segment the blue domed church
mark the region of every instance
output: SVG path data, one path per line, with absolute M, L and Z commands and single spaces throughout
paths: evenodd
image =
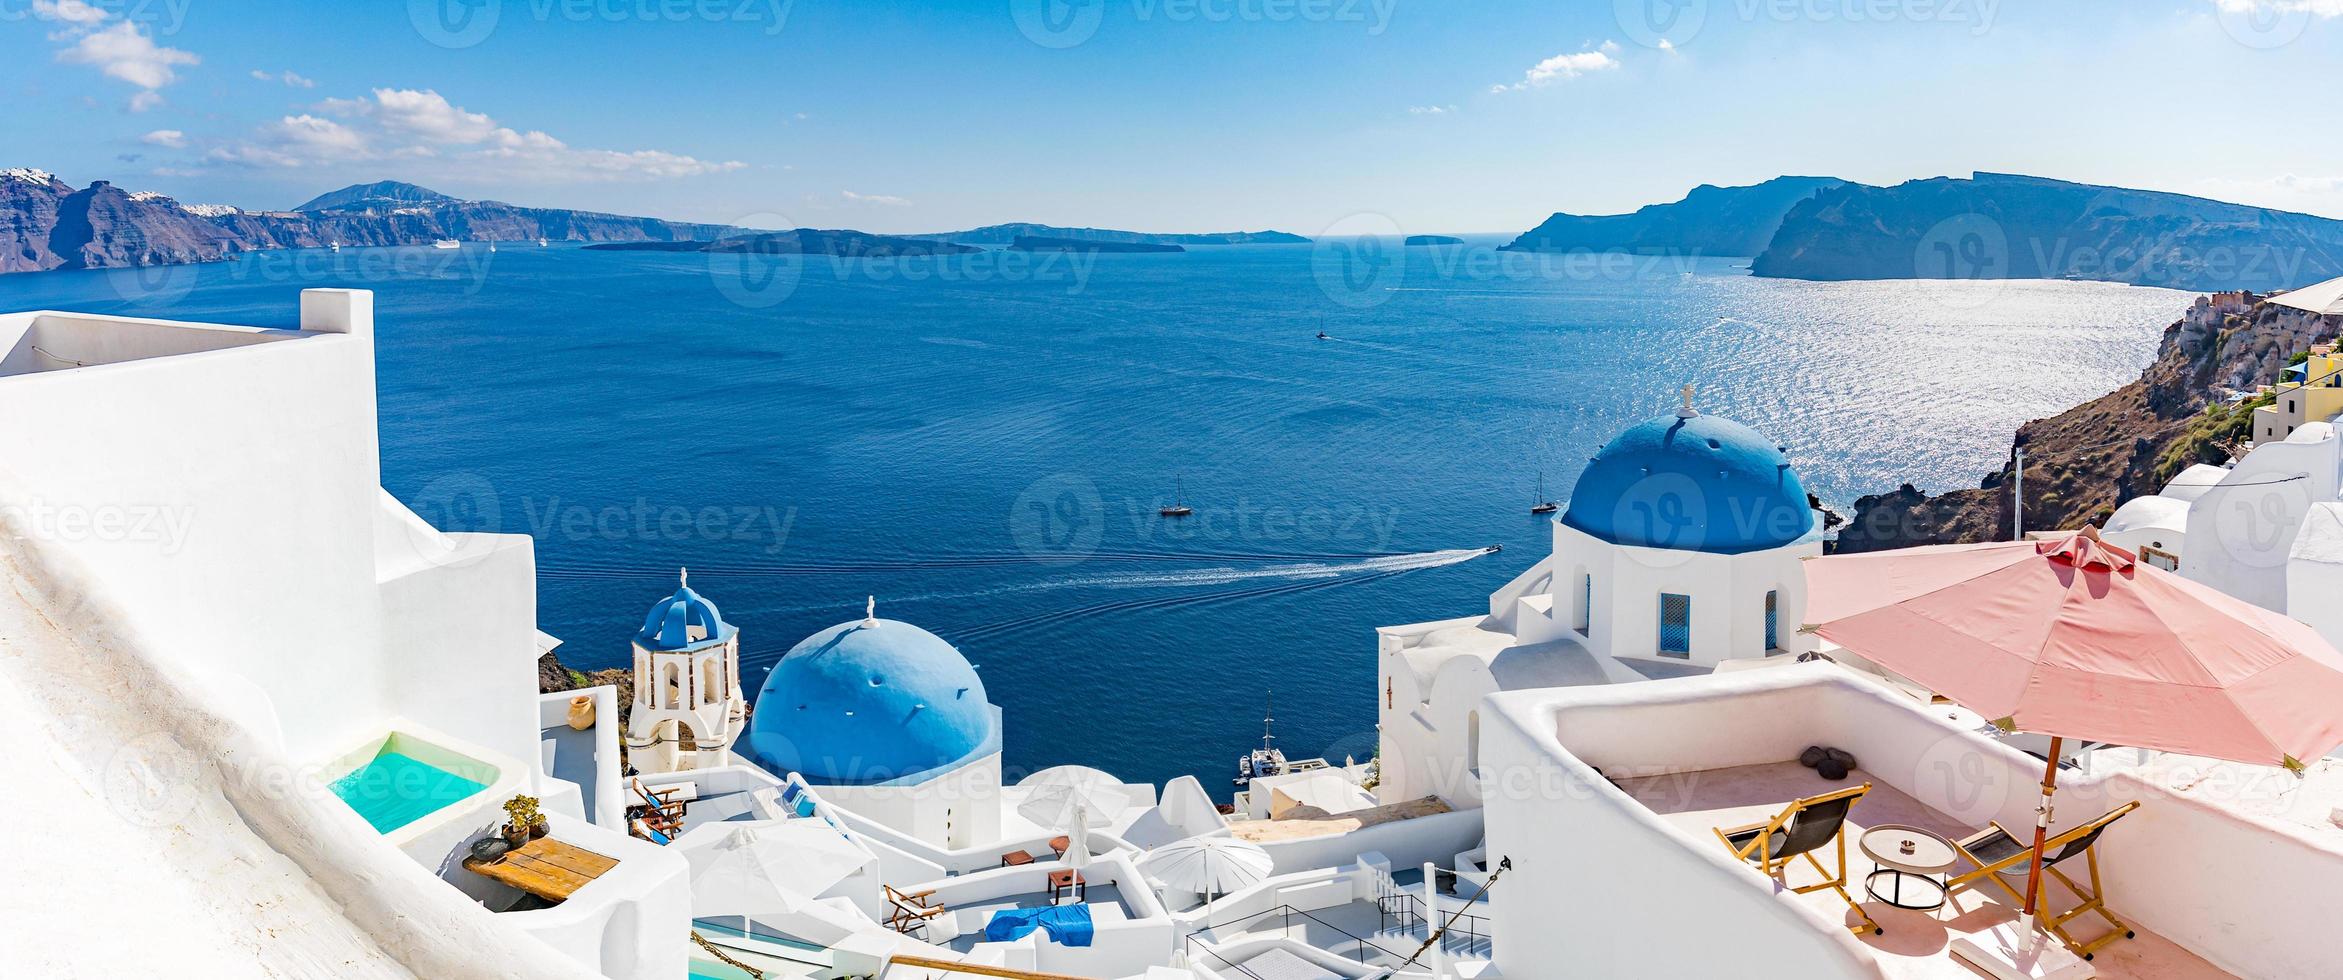
M 869 616 L 817 632 L 788 651 L 768 675 L 757 696 L 744 750 L 754 762 L 776 775 L 797 774 L 826 798 L 911 835 L 948 848 L 991 839 L 1000 831 L 1001 717 L 973 666 L 948 642 L 912 624 L 876 617 L 875 604 Z
M 1487 614 L 1379 629 L 1379 797 L 1388 801 L 1433 796 L 1460 808 L 1480 805 L 1480 781 L 1460 775 L 1477 773 L 1482 699 L 1499 691 L 1614 683 L 1713 671 L 1725 663 L 1799 654 L 1812 648 L 1812 638 L 1797 633 L 1805 606 L 1804 558 L 1822 553 L 1820 526 L 1801 480 L 1780 446 L 1746 425 L 1695 410 L 1689 386 L 1680 409 L 1627 426 L 1589 458 L 1552 528 L 1552 551 L 1489 597 Z
M 1518 635 L 1577 636 L 1589 650 L 1615 657 L 1707 665 L 1792 651 L 1805 593 L 1800 559 L 1822 553 L 1819 523 L 1802 482 L 1779 446 L 1745 425 L 1693 409 L 1689 387 L 1679 411 L 1637 423 L 1610 440 L 1585 466 L 1554 529 L 1548 621 L 1516 624 Z

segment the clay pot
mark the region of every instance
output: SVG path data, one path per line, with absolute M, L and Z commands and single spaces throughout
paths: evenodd
M 517 827 L 508 822 L 502 828 L 502 837 L 510 848 L 517 848 L 527 843 L 531 838 L 530 827 Z
M 528 829 L 528 837 L 533 840 L 547 836 L 550 830 L 549 819 L 542 814 L 538 814 L 535 818 Z
M 472 857 L 483 862 L 493 862 L 500 859 L 512 849 L 511 844 L 500 836 L 487 836 L 475 841 L 470 847 L 470 853 Z
M 593 697 L 589 695 L 580 695 L 572 698 L 569 704 L 566 722 L 572 730 L 584 731 L 594 726 L 596 718 L 596 711 Z

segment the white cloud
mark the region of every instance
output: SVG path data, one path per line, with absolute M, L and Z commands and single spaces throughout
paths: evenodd
M 141 142 L 150 145 L 169 148 L 183 148 L 187 145 L 185 135 L 181 130 L 159 129 L 150 132 L 141 137 Z
M 314 81 L 289 70 L 274 74 L 259 69 L 249 71 L 249 76 L 258 81 L 276 83 L 280 82 L 288 87 L 307 89 L 316 87 Z
M 1411 106 L 1408 111 L 1412 115 L 1445 115 L 1456 111 L 1456 105 L 1429 105 L 1427 106 Z
M 842 192 L 844 198 L 851 202 L 896 207 L 911 206 L 913 202 L 903 197 L 888 195 L 866 195 L 849 190 Z
M 33 0 L 32 9 L 35 16 L 41 19 L 86 27 L 93 27 L 107 19 L 108 13 L 81 0 Z
M 360 98 L 323 100 L 312 114 L 291 115 L 257 130 L 250 139 L 211 151 L 209 160 L 247 166 L 292 168 L 386 161 L 429 162 L 434 174 L 476 178 L 525 177 L 536 180 L 579 181 L 680 178 L 738 170 L 747 165 L 738 161 L 710 161 L 660 150 L 619 150 L 576 148 L 542 131 L 524 131 L 499 124 L 492 116 L 459 107 L 435 91 L 382 88 Z
M 1614 42 L 1606 41 L 1599 46 L 1573 53 L 1559 54 L 1544 60 L 1527 70 L 1521 80 L 1511 84 L 1495 84 L 1489 91 L 1494 94 L 1546 86 L 1558 81 L 1570 80 L 1592 72 L 1617 69 L 1621 63 L 1617 56 L 1621 48 Z
M 101 28 L 94 25 L 105 21 L 107 14 L 77 0 L 57 0 L 53 3 L 35 4 L 36 15 L 70 25 L 52 38 L 73 42 L 56 55 L 59 63 L 91 65 L 107 76 L 141 88 L 128 105 L 132 111 L 145 111 L 162 103 L 159 90 L 178 80 L 176 68 L 200 64 L 200 59 L 192 53 L 156 44 L 143 26 L 125 19 Z

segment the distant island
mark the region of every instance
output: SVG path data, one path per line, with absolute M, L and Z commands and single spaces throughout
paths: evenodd
M 1824 191 L 1844 185 L 1846 181 L 1830 177 L 1783 176 L 1751 186 L 1725 187 L 1703 184 L 1675 203 L 1649 205 L 1627 214 L 1601 215 L 1556 214 L 1502 248 L 1511 251 L 1547 252 L 1610 251 L 1752 257 L 1765 249 L 1790 209 Z
M 735 235 L 708 241 L 604 243 L 586 246 L 588 250 L 683 252 L 729 254 L 761 254 L 772 255 L 803 254 L 863 258 L 874 258 L 971 253 L 983 250 L 972 246 L 934 240 L 872 234 L 858 231 L 801 228 L 788 231 Z
M 1018 236 L 1007 246 L 1008 250 L 1038 252 L 1137 253 L 1176 253 L 1187 251 L 1183 245 L 1165 243 L 1109 241 L 1090 239 L 1074 239 L 1034 236 Z
M 2037 177 L 1979 172 L 1968 179 L 1946 177 L 1912 181 L 1889 187 L 1849 184 L 1800 203 L 1787 214 L 1769 244 L 1751 263 L 1754 275 L 1821 280 L 1924 278 L 2086 279 L 2204 291 L 2247 289 L 2259 292 L 2301 286 L 2343 274 L 2343 221 L 2170 193 L 2084 184 Z
M 725 226 L 573 210 L 525 207 L 501 202 L 463 200 L 408 183 L 385 181 L 353 185 L 318 196 L 290 211 L 251 210 L 220 204 L 185 204 L 159 193 L 123 190 L 102 179 L 78 190 L 42 169 L 0 169 L 0 272 L 106 268 L 209 262 L 246 252 L 277 249 L 428 244 L 439 239 L 499 242 L 673 241 L 716 238 L 735 229 Z
M 1405 238 L 1403 245 L 1408 247 L 1423 246 L 1446 246 L 1463 244 L 1463 240 L 1457 237 L 1434 235 L 1414 235 Z
M 1827 177 L 1783 177 L 1744 187 L 1700 186 L 1676 203 L 1649 205 L 1629 214 L 1588 216 L 1557 213 L 1504 248 L 1538 253 L 1582 251 L 1750 257 L 1753 276 L 1823 280 L 1865 280 L 1926 278 L 2099 280 L 2201 291 L 2285 289 L 2343 275 L 2343 221 L 2169 193 L 2090 185 L 2037 177 L 1979 172 L 1968 178 L 1935 177 L 1881 188 Z
M 1201 234 L 1163 234 L 1092 228 L 1067 227 L 1028 223 L 996 224 L 962 231 L 907 236 L 982 245 L 1011 245 L 1020 237 L 1066 240 L 1192 246 L 1246 244 L 1309 244 L 1312 239 L 1279 231 L 1205 233 Z

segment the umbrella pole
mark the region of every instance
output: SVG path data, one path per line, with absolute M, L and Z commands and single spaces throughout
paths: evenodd
M 2030 918 L 2036 914 L 2040 890 L 2047 830 L 2052 818 L 2054 793 L 2059 758 L 2062 747 L 2062 737 L 2052 736 L 2050 744 L 2049 756 L 2041 786 L 2041 799 L 2037 809 L 2037 819 L 2031 851 L 2023 913 Z

